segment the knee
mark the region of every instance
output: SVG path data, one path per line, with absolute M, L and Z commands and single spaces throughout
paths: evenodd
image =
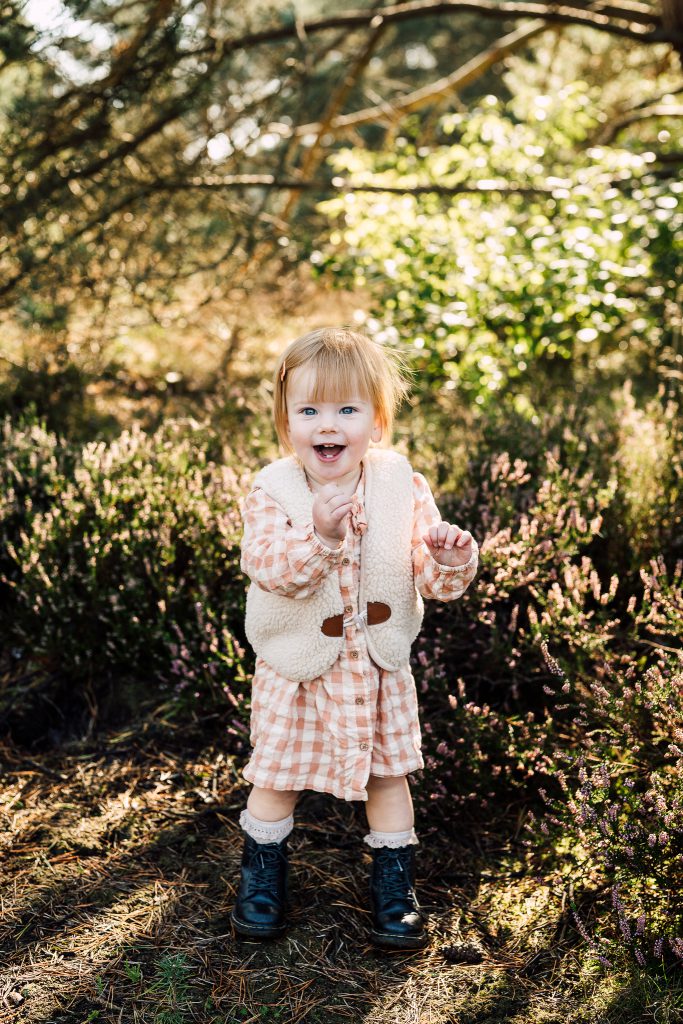
M 369 790 L 385 792 L 403 790 L 408 789 L 407 776 L 389 777 L 374 776 L 370 774 L 366 788 Z
M 278 820 L 293 813 L 301 791 L 290 790 L 284 791 L 277 791 L 253 786 L 247 801 L 247 807 L 252 814 L 263 820 Z

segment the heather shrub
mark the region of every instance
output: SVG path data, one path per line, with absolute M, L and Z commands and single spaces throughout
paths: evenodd
M 660 454 L 680 428 L 670 403 L 638 409 L 625 388 L 627 410 L 619 431 L 607 430 L 602 440 L 615 456 L 610 464 L 601 447 L 587 448 L 568 426 L 561 443 L 546 450 L 543 471 L 505 452 L 470 456 L 465 484 L 457 494 L 439 496 L 443 516 L 472 530 L 481 544 L 479 577 L 461 600 L 450 604 L 430 603 L 413 664 L 420 696 L 426 770 L 419 779 L 415 802 L 428 821 L 438 819 L 442 829 L 459 829 L 463 815 L 503 813 L 515 805 L 535 818 L 528 856 L 564 889 L 573 922 L 603 963 L 616 963 L 616 947 L 625 947 L 637 966 L 679 960 L 682 950 L 681 855 L 683 851 L 683 591 L 683 562 L 670 556 L 680 538 L 679 454 L 674 445 L 664 466 Z M 635 481 L 646 457 L 627 451 L 639 423 L 645 436 L 659 438 L 659 450 L 648 453 L 647 500 L 637 501 Z M 638 569 L 629 531 L 643 525 L 641 553 L 651 548 L 648 521 L 668 540 L 665 552 Z M 624 508 L 634 509 L 624 538 Z M 653 513 L 658 507 L 665 511 L 663 525 Z
M 601 660 L 615 624 L 611 608 L 618 590 L 615 576 L 604 586 L 589 555 L 614 495 L 614 482 L 603 485 L 592 472 L 560 465 L 558 449 L 545 452 L 544 474 L 532 478 L 526 463 L 503 452 L 470 463 L 471 480 L 456 499 L 445 495 L 439 504 L 444 517 L 472 529 L 480 544 L 480 571 L 476 581 L 459 602 L 431 604 L 416 648 L 414 669 L 421 697 L 427 772 L 420 798 L 430 801 L 432 815 L 442 804 L 445 817 L 452 802 L 474 801 L 485 809 L 495 797 L 509 797 L 525 788 L 544 762 L 552 738 L 544 713 L 543 685 L 548 673 L 538 652 L 538 643 L 547 631 L 587 673 Z
M 538 789 L 546 805 L 542 815 L 530 814 L 535 857 L 548 865 L 550 849 L 554 851 L 550 870 L 568 897 L 574 922 L 597 958 L 608 965 L 618 947 L 624 947 L 641 967 L 667 960 L 681 964 L 683 954 L 683 654 L 658 649 L 647 668 L 638 669 L 635 658 L 615 668 L 608 666 L 601 679 L 583 680 L 564 670 L 546 649 L 545 657 L 557 680 L 555 686 L 546 686 L 552 717 L 563 723 L 547 762 L 545 784 Z M 577 902 L 597 902 L 594 930 L 588 929 Z M 674 579 L 681 608 L 681 565 Z
M 662 552 L 670 553 L 672 557 L 683 557 L 683 422 L 680 399 L 666 398 L 663 388 L 641 406 L 637 404 L 630 382 L 615 394 L 615 412 L 618 425 L 614 456 L 614 469 L 619 482 L 618 495 L 622 535 L 628 542 L 623 552 L 624 568 L 637 572 L 641 566 Z
M 634 612 L 634 639 L 640 639 L 642 643 L 658 649 L 680 654 L 680 647 L 676 647 L 683 635 L 683 560 L 678 560 L 670 573 L 667 569 L 665 559 L 661 556 L 651 561 L 648 567 L 641 569 L 640 575 L 644 588 L 641 603 L 636 611 L 635 607 L 636 603 L 633 598 L 629 603 L 629 611 Z M 638 627 L 645 627 L 639 631 Z
M 8 417 L 2 423 L 0 431 L 0 640 L 9 630 L 16 584 L 21 579 L 21 571 L 15 559 L 9 555 L 9 548 L 17 544 L 34 516 L 49 509 L 58 499 L 73 468 L 75 452 L 29 414 L 14 426 Z
M 5 540 L 3 583 L 13 594 L 9 632 L 13 642 L 74 685 L 95 687 L 100 692 L 115 691 L 120 678 L 134 679 L 141 695 L 171 696 L 176 704 L 202 697 L 232 698 L 239 705 L 248 661 L 242 632 L 244 585 L 239 566 L 241 470 L 214 458 L 221 452 L 216 438 L 193 421 L 175 421 L 149 436 L 136 427 L 110 444 L 95 442 L 83 447 L 68 478 L 58 473 L 59 457 L 55 454 L 43 462 L 47 502 L 23 501 L 21 527 Z M 48 452 L 58 450 L 57 441 L 40 433 Z

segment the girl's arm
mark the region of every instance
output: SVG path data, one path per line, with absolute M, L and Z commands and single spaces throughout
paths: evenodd
M 323 578 L 337 568 L 346 544 L 343 540 L 336 549 L 327 548 L 315 535 L 312 522 L 303 526 L 293 526 L 282 507 L 261 488 L 255 487 L 249 493 L 241 506 L 244 529 L 241 547 L 241 567 L 243 572 L 263 589 L 293 598 L 304 598 L 314 592 Z
M 447 566 L 439 564 L 430 552 L 422 538 L 429 531 L 430 527 L 438 525 L 442 520 L 428 483 L 422 474 L 413 473 L 414 511 L 412 553 L 414 576 L 416 585 L 423 598 L 445 601 L 451 601 L 460 598 L 476 575 L 478 564 L 478 545 L 473 538 L 471 556 L 468 562 L 460 566 Z

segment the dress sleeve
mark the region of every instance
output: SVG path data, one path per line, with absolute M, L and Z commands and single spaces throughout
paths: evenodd
M 282 507 L 260 487 L 254 487 L 245 498 L 241 508 L 244 528 L 241 546 L 241 568 L 251 581 L 268 591 L 295 598 L 304 598 L 314 592 L 323 578 L 336 569 L 345 549 L 345 540 L 335 549 L 328 548 L 315 534 L 312 521 L 304 526 L 294 526 Z
M 461 597 L 476 575 L 478 564 L 478 544 L 473 538 L 471 555 L 468 562 L 460 566 L 444 566 L 437 562 L 422 538 L 432 525 L 438 525 L 442 520 L 428 483 L 422 474 L 413 473 L 414 512 L 412 548 L 413 567 L 415 583 L 420 593 L 424 598 L 445 601 L 450 601 Z

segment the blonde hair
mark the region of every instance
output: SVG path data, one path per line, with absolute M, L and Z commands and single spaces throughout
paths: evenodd
M 311 401 L 318 402 L 344 400 L 358 390 L 363 399 L 371 402 L 381 425 L 381 444 L 390 443 L 395 413 L 409 390 L 411 372 L 403 356 L 394 349 L 388 348 L 347 327 L 333 327 L 314 330 L 290 343 L 281 355 L 276 368 L 273 381 L 274 387 L 273 412 L 275 428 L 281 445 L 291 455 L 294 451 L 288 439 L 287 381 L 290 373 L 299 367 L 310 366 L 315 370 L 315 383 Z

